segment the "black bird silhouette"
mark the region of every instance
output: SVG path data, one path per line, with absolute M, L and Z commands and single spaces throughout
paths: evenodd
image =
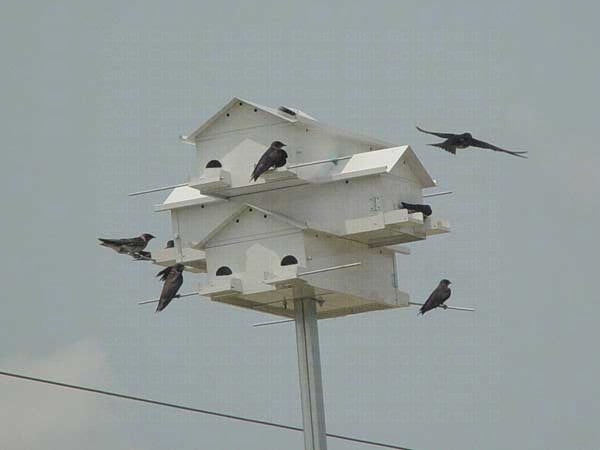
M 419 311 L 420 314 L 423 315 L 427 312 L 438 307 L 447 308 L 447 306 L 443 304 L 449 298 L 451 294 L 451 290 L 448 286 L 452 283 L 448 280 L 443 278 L 440 282 L 437 288 L 432 292 L 427 300 L 421 307 Z
M 421 132 L 436 136 L 446 140 L 443 142 L 435 144 L 429 144 L 429 145 L 441 148 L 455 155 L 457 149 L 464 149 L 468 147 L 475 147 L 502 152 L 523 158 L 527 158 L 527 151 L 513 151 L 507 150 L 474 138 L 470 133 L 466 133 L 458 134 L 433 132 L 425 130 L 417 126 L 416 128 Z
M 174 248 L 175 244 L 174 246 L 174 240 L 168 240 L 166 244 L 166 247 L 164 248 Z
M 403 208 L 401 209 L 407 209 L 410 211 L 420 212 L 426 217 L 430 216 L 432 214 L 432 210 L 430 206 L 431 205 L 423 204 L 413 204 L 404 202 L 400 202 Z
M 286 164 L 287 154 L 282 148 L 287 145 L 279 141 L 274 141 L 261 157 L 255 167 L 250 178 L 250 181 L 256 181 L 263 173 L 272 168 L 276 168 L 284 166 Z
M 98 238 L 100 241 L 100 245 L 108 247 L 121 254 L 127 254 L 139 259 L 140 254 L 146 247 L 149 241 L 155 237 L 147 232 L 138 237 L 122 239 L 114 239 Z
M 184 269 L 184 265 L 178 263 L 172 266 L 167 267 L 159 272 L 156 276 L 161 278 L 164 282 L 157 308 L 155 312 L 159 312 L 165 309 L 171 301 L 175 297 L 183 282 L 183 277 L 182 273 Z

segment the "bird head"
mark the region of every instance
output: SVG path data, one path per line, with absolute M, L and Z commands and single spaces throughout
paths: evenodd
M 183 272 L 184 268 L 184 265 L 179 263 L 177 263 L 174 267 L 177 272 Z
M 145 233 L 141 235 L 142 239 L 146 242 L 147 242 L 154 238 L 155 236 L 152 235 L 147 233 Z
M 281 148 L 287 145 L 288 144 L 285 144 L 280 141 L 275 141 L 273 142 L 272 142 L 271 146 L 278 148 Z
M 448 287 L 451 283 L 452 282 L 446 279 L 442 279 L 444 280 L 441 280 L 440 284 L 445 285 L 443 286 Z
M 174 240 L 168 240 L 166 244 L 166 247 L 164 248 L 174 248 Z

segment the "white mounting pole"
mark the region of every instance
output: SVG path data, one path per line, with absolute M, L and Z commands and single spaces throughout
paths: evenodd
M 294 303 L 298 360 L 302 412 L 303 416 L 303 423 L 305 450 L 327 450 L 324 407 L 319 348 L 316 302 L 307 297 L 304 286 L 294 287 Z

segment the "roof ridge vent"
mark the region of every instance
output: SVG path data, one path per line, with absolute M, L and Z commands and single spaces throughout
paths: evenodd
M 284 106 L 280 106 L 278 109 L 279 111 L 292 116 L 296 116 L 296 112 L 293 110 L 289 108 Z

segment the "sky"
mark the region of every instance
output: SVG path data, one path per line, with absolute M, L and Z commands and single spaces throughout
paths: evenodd
M 108 0 L 101 2 L 5 2 L 0 20 L 0 127 L 3 145 L 1 166 L 3 310 L 0 316 L 0 369 L 298 426 L 301 422 L 294 326 L 251 327 L 273 317 L 196 298 L 175 303 L 159 315 L 135 302 L 155 297 L 160 289 L 155 266 L 133 262 L 97 245 L 97 236 L 132 236 L 149 231 L 163 242 L 171 236 L 169 215 L 152 211 L 166 193 L 129 198 L 127 192 L 186 181 L 194 160 L 194 147 L 180 143 L 177 136 L 189 133 L 236 95 L 269 106 L 294 106 L 329 124 L 400 144 L 410 144 L 441 187 L 455 194 L 431 199 L 435 214 L 450 221 L 453 233 L 410 245 L 413 255 L 398 257 L 402 288 L 416 300 L 425 298 L 441 278 L 453 280 L 451 304 L 477 307 L 477 312 L 435 311 L 420 319 L 412 307 L 322 321 L 319 325 L 327 431 L 419 449 L 598 449 L 600 404 L 596 282 L 600 201 L 594 174 L 600 164 L 595 142 L 600 61 L 597 56 L 599 6 L 590 2 L 432 2 L 428 1 L 330 2 L 125 2 Z M 52 448 L 138 450 L 210 448 L 214 450 L 302 448 L 302 434 L 70 391 L 4 378 L 0 380 L 0 441 L 6 449 L 33 450 Z M 506 148 L 530 151 L 527 160 L 483 150 L 465 150 L 454 156 L 427 145 L 437 139 L 417 132 L 414 125 L 441 131 L 466 131 Z M 329 439 L 329 450 L 368 448 Z M 185 292 L 203 281 L 201 276 L 186 275 Z

